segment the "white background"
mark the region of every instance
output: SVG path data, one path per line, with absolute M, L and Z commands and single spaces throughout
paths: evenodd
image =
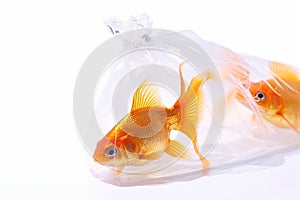
M 72 94 L 77 74 L 86 57 L 102 42 L 112 36 L 101 22 L 105 17 L 115 16 L 123 18 L 145 12 L 151 16 L 156 28 L 175 29 L 192 29 L 202 38 L 216 42 L 233 50 L 254 55 L 268 59 L 282 61 L 300 67 L 300 39 L 299 23 L 300 3 L 295 0 L 273 1 L 232 1 L 217 1 L 213 0 L 199 1 L 153 1 L 130 1 L 53 1 L 12 1 L 0 2 L 0 150 L 0 199 L 153 199 L 293 199 L 299 199 L 300 155 L 288 156 L 284 164 L 276 167 L 270 167 L 264 170 L 232 174 L 223 174 L 203 178 L 189 182 L 127 188 L 120 188 L 100 182 L 91 175 L 87 163 L 87 156 L 77 135 L 72 114 Z

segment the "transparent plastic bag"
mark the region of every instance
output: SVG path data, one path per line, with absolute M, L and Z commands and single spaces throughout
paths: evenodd
M 122 37 L 122 42 L 125 48 L 134 46 L 136 50 L 123 55 L 112 61 L 101 75 L 95 95 L 95 110 L 97 121 L 103 135 L 98 134 L 89 146 L 88 150 L 95 158 L 90 160 L 91 172 L 95 176 L 103 181 L 116 185 L 123 186 L 158 184 L 176 181 L 186 181 L 198 178 L 205 175 L 212 175 L 220 173 L 261 168 L 270 165 L 275 165 L 284 158 L 284 153 L 300 146 L 300 138 L 292 127 L 280 127 L 270 121 L 265 117 L 265 113 L 259 105 L 249 90 L 249 85 L 259 81 L 274 80 L 281 83 L 277 87 L 286 87 L 291 90 L 294 98 L 299 99 L 298 90 L 270 70 L 270 62 L 259 58 L 233 52 L 226 48 L 211 42 L 204 41 L 191 31 L 180 31 L 181 35 L 190 39 L 203 49 L 206 55 L 214 66 L 217 71 L 202 70 L 206 62 L 200 62 L 200 66 L 194 66 L 186 58 L 158 48 L 143 48 L 143 43 L 156 39 L 151 34 L 152 22 L 146 14 L 136 17 L 132 17 L 127 21 L 122 22 L 114 18 L 105 22 L 112 34 L 119 34 L 126 31 L 137 30 L 141 31 L 133 37 Z M 143 162 L 118 160 L 115 154 L 127 154 L 120 142 L 120 135 L 115 134 L 111 142 L 115 148 L 109 148 L 99 141 L 108 140 L 105 134 L 114 131 L 125 116 L 130 116 L 134 95 L 138 88 L 143 87 L 143 83 L 156 87 L 162 102 L 165 108 L 172 108 L 180 97 L 182 85 L 178 68 L 182 65 L 183 80 L 186 92 L 194 77 L 200 74 L 204 84 L 199 87 L 203 101 L 201 105 L 201 117 L 197 123 L 197 145 L 201 154 L 209 161 L 209 167 L 204 167 L 203 160 L 199 159 L 191 139 L 178 128 L 172 129 L 168 138 L 180 142 L 186 149 L 187 158 L 170 156 L 166 151 L 151 159 L 145 159 L 143 153 L 138 153 Z M 103 157 L 111 152 L 113 160 L 106 164 L 95 157 L 98 147 L 102 152 Z M 222 81 L 222 86 L 212 90 L 213 86 L 218 82 L 218 76 Z M 146 147 L 151 147 L 161 143 L 164 138 Z M 127 143 L 127 150 L 137 146 Z M 295 103 L 295 110 L 299 109 Z

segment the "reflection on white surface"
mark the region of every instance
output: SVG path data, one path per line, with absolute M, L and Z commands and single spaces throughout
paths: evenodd
M 163 185 L 159 185 L 139 187 L 129 187 L 124 188 L 110 185 L 102 182 L 85 173 L 88 167 L 81 167 L 76 171 L 82 173 L 82 177 L 72 180 L 66 180 L 66 177 L 61 177 L 51 180 L 48 177 L 42 180 L 23 180 L 13 185 L 0 185 L 1 189 L 0 195 L 1 199 L 36 199 L 89 199 L 93 200 L 100 199 L 127 199 L 140 199 L 151 200 L 157 198 L 172 198 L 176 199 L 189 198 L 196 196 L 209 199 L 239 199 L 239 198 L 252 200 L 253 199 L 298 199 L 293 192 L 297 186 L 300 177 L 298 173 L 291 175 L 291 172 L 298 170 L 299 162 L 299 156 L 289 156 L 284 164 L 279 167 L 271 167 L 263 170 L 246 172 L 241 172 L 234 174 L 221 174 L 209 177 L 204 177 L 195 181 L 187 182 L 172 183 Z

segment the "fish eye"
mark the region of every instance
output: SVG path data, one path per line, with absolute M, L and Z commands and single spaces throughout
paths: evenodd
M 255 96 L 255 100 L 258 102 L 265 100 L 265 94 L 262 92 L 257 92 Z
M 116 147 L 112 146 L 110 147 L 108 147 L 105 151 L 105 155 L 107 158 L 111 158 L 116 157 L 118 153 L 118 149 Z

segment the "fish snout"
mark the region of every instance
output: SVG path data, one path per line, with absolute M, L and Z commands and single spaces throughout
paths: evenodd
M 101 164 L 104 164 L 104 158 L 103 160 L 102 156 L 94 154 L 93 157 L 94 161 L 95 161 Z

